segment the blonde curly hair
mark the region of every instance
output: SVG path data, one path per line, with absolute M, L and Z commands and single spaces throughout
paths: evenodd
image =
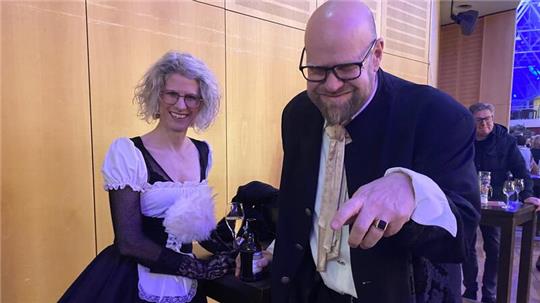
M 219 106 L 220 96 L 218 83 L 214 75 L 204 62 L 187 53 L 169 51 L 150 67 L 136 86 L 133 100 L 139 107 L 138 112 L 138 116 L 149 123 L 159 119 L 159 95 L 169 75 L 174 74 L 179 74 L 187 78 L 198 82 L 201 96 L 203 100 L 198 114 L 193 123 L 193 127 L 196 131 L 205 130 L 214 120 L 219 110 Z

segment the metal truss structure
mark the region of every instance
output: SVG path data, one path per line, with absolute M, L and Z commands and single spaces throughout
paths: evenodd
M 516 26 L 515 51 L 513 75 L 512 98 L 512 114 L 517 113 L 525 109 L 537 110 L 540 105 L 540 0 L 522 0 L 517 8 L 516 15 Z M 513 117 L 511 118 L 518 119 L 524 117 Z

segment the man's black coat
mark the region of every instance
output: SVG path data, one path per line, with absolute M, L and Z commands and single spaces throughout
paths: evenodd
M 453 237 L 442 228 L 433 226 L 422 226 L 411 221 L 395 236 L 383 239 L 371 249 L 351 249 L 351 261 L 356 290 L 361 302 L 391 303 L 420 301 L 433 302 L 448 300 L 448 269 L 438 263 L 458 263 L 463 260 L 469 242 L 468 237 L 474 233 L 479 221 L 479 195 L 477 174 L 474 165 L 474 122 L 469 112 L 449 96 L 431 87 L 411 83 L 380 70 L 378 74 L 378 87 L 374 98 L 366 108 L 346 126 L 353 141 L 346 146 L 345 161 L 349 195 L 353 194 L 360 186 L 383 176 L 387 169 L 393 167 L 404 167 L 425 175 L 434 180 L 447 196 L 449 205 L 457 220 L 457 237 Z M 309 242 L 313 222 L 312 217 L 317 187 L 324 118 L 303 91 L 287 105 L 282 115 L 282 139 L 284 154 L 279 199 L 279 217 L 272 272 L 272 302 L 300 302 L 309 301 L 310 280 L 315 275 Z M 454 271 L 459 265 L 454 264 Z

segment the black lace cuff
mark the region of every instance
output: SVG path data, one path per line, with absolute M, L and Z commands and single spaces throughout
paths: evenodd
M 150 272 L 174 275 L 178 275 L 199 280 L 203 279 L 210 280 L 218 278 L 230 272 L 234 269 L 235 265 L 236 251 L 223 252 L 212 256 L 207 260 L 200 260 L 187 255 L 180 254 L 168 249 L 163 249 L 160 254 L 157 262 L 149 266 L 151 271 Z

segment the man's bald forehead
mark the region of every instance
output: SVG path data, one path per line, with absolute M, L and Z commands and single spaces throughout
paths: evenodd
M 349 0 L 344 1 L 328 1 L 316 9 L 309 20 L 306 29 L 306 34 L 312 31 L 318 32 L 322 28 L 339 31 L 354 30 L 362 30 L 369 34 L 373 40 L 376 38 L 376 30 L 373 15 L 368 6 L 361 1 Z

